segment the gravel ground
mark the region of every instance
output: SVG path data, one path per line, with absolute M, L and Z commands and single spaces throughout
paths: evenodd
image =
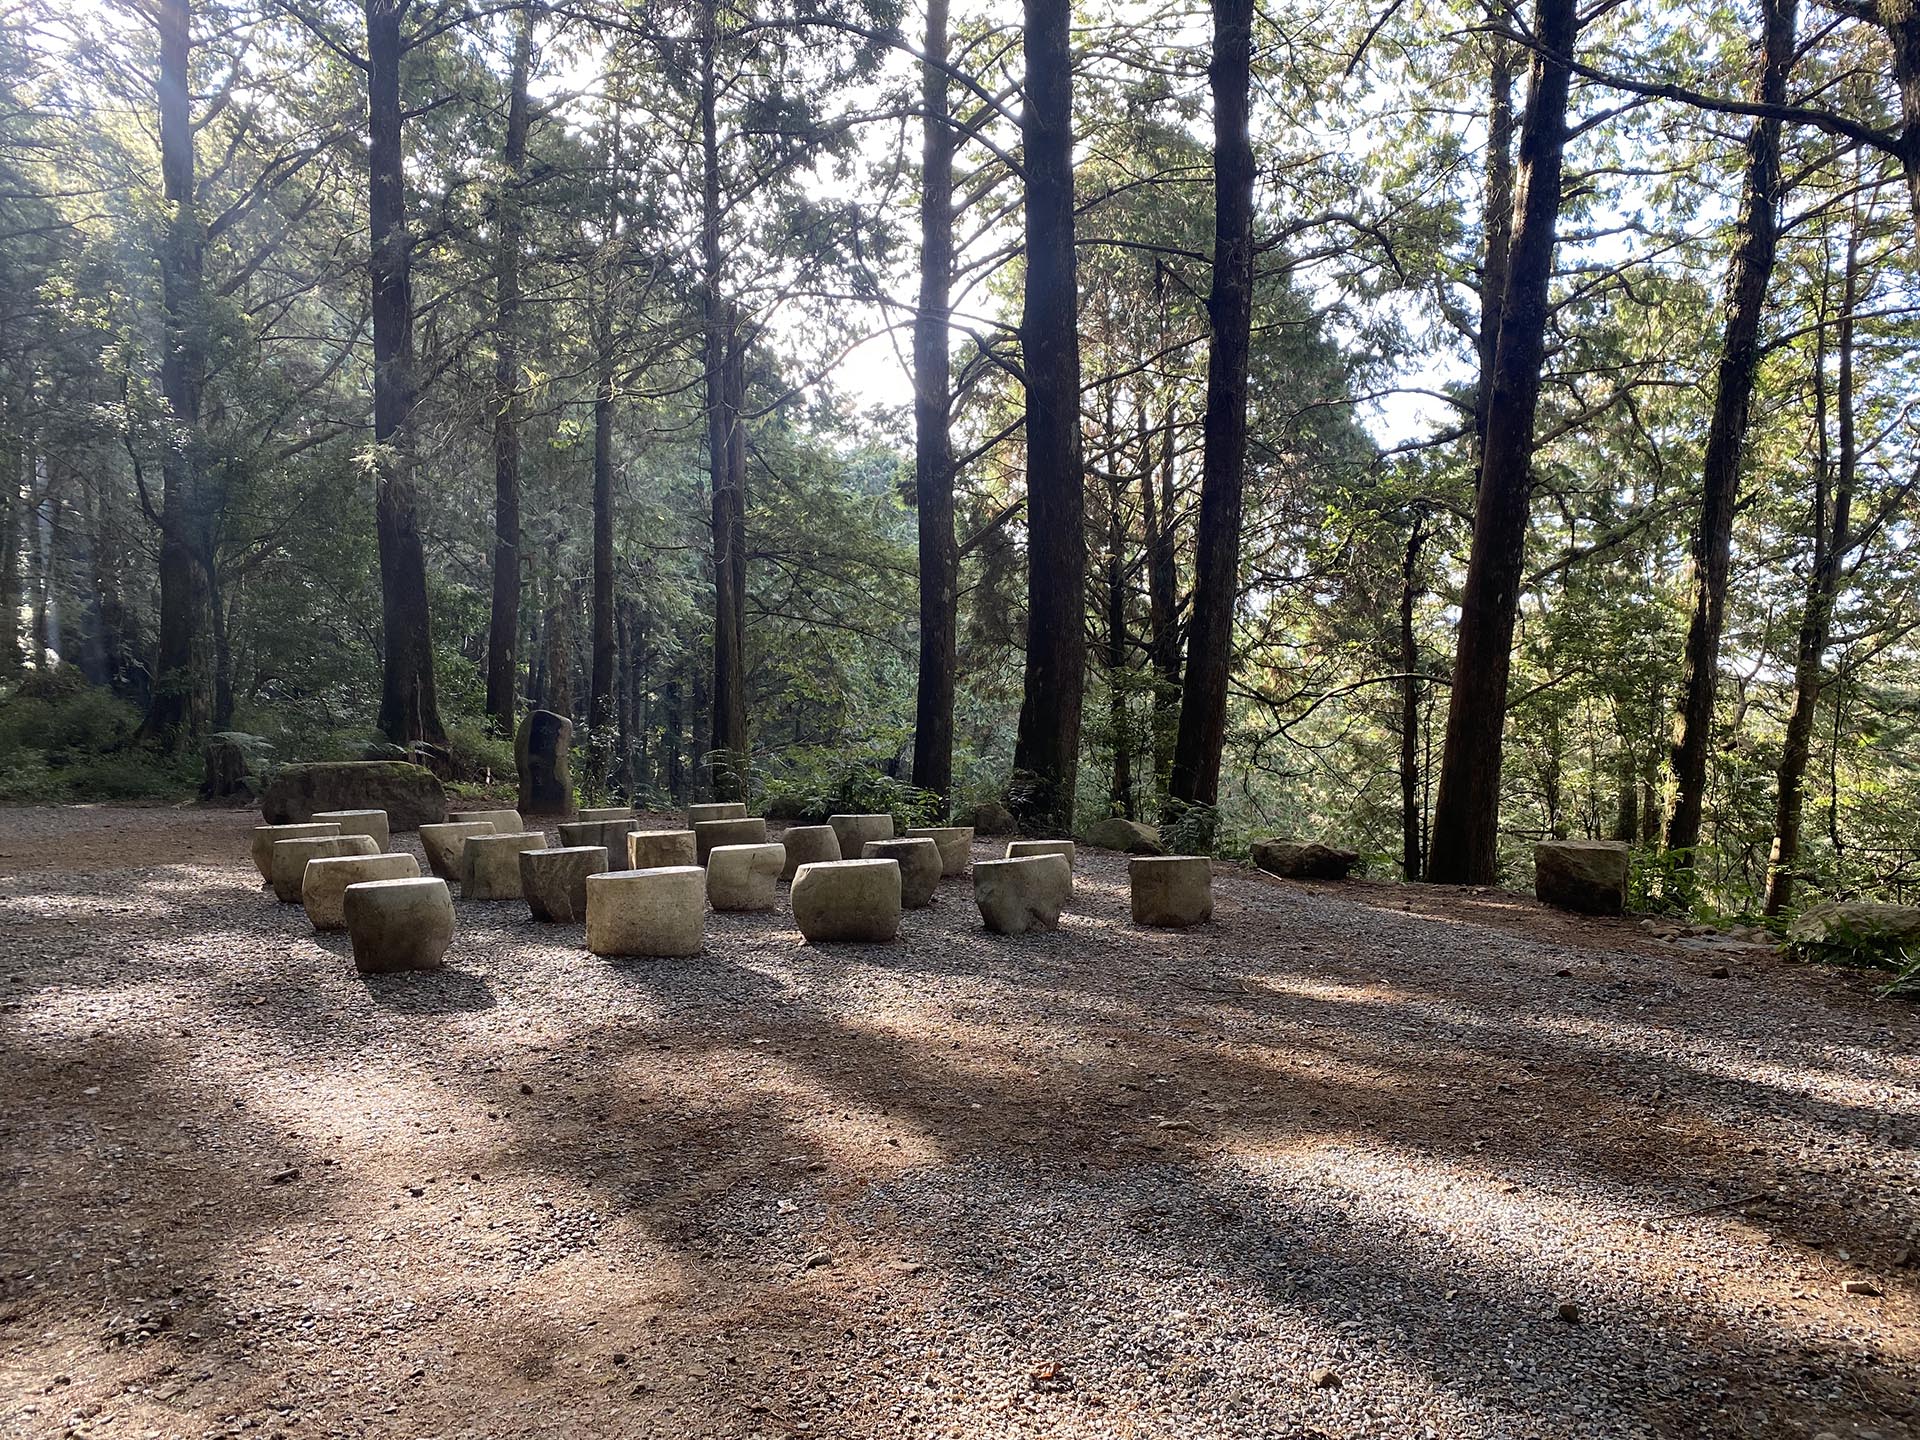
M 1920 1191 L 1920 1038 L 1912 1006 L 1878 1001 L 1860 975 L 1787 966 L 1760 951 L 1664 947 L 1628 923 L 1571 920 L 1507 894 L 1380 885 L 1298 886 L 1218 866 L 1215 923 L 1184 935 L 1136 930 L 1127 919 L 1124 856 L 1083 851 L 1074 911 L 1054 936 L 990 938 L 957 881 L 889 947 L 804 947 L 788 916 L 714 916 L 699 960 L 607 963 L 583 952 L 581 926 L 536 926 L 520 904 L 461 904 L 450 970 L 434 977 L 357 978 L 346 948 L 261 891 L 244 853 L 250 814 L 96 809 L 0 811 L 0 1432 L 9 1435 L 1124 1437 L 1910 1436 L 1920 1432 L 1920 1290 L 1906 1255 Z

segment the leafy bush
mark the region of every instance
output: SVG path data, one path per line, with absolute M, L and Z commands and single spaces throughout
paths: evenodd
M 480 726 L 456 726 L 449 728 L 447 746 L 452 762 L 452 777 L 455 781 L 482 784 L 512 783 L 517 773 L 512 741 L 490 735 Z
M 0 703 L 0 799 L 16 803 L 73 800 L 144 800 L 186 798 L 197 786 L 200 766 L 197 757 L 160 757 L 137 747 L 134 738 L 139 722 L 138 711 L 109 692 L 88 685 L 75 671 L 64 669 L 31 678 Z
M 891 813 L 897 829 L 929 824 L 938 812 L 937 796 L 887 774 L 875 757 L 853 757 L 817 746 L 787 752 L 759 775 L 759 806 L 769 817 L 808 823 L 823 823 L 829 815 L 839 813 Z
M 1213 855 L 1220 834 L 1221 816 L 1218 807 L 1204 804 L 1184 804 L 1168 799 L 1160 825 L 1162 841 L 1169 853 L 1184 855 Z

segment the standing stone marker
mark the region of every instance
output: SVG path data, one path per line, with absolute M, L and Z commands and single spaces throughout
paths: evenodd
M 1591 840 L 1542 841 L 1535 845 L 1535 895 L 1544 902 L 1566 910 L 1598 915 L 1618 915 L 1624 913 L 1629 867 L 1629 848 L 1624 842 Z
M 573 810 L 570 753 L 573 725 L 569 718 L 551 711 L 535 710 L 524 718 L 516 735 L 515 752 L 519 784 L 519 809 L 523 815 L 569 815 Z

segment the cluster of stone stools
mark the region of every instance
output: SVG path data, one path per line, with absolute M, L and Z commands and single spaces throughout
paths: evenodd
M 808 942 L 889 942 L 898 934 L 903 911 L 929 906 L 941 882 L 972 870 L 976 902 L 987 930 L 1008 935 L 1056 928 L 1073 895 L 1074 841 L 1014 840 L 1002 859 L 972 862 L 972 827 L 911 828 L 897 836 L 891 814 L 834 814 L 826 825 L 793 826 L 770 840 L 766 822 L 735 801 L 689 806 L 684 829 L 649 829 L 627 808 L 582 809 L 575 820 L 560 823 L 558 848 L 513 810 L 466 811 L 448 822 L 418 827 L 430 874 L 423 877 L 412 853 L 389 850 L 389 820 L 385 810 L 324 811 L 305 823 L 260 826 L 253 832 L 252 859 L 279 901 L 302 904 L 315 929 L 348 931 L 357 969 L 366 974 L 440 967 L 454 931 L 453 881 L 466 901 L 524 901 L 537 921 L 585 921 L 587 949 L 603 957 L 696 955 L 704 945 L 706 912 L 774 910 L 778 884 L 788 883 L 795 923 Z M 1134 856 L 1130 861 L 1131 912 L 1137 925 L 1182 929 L 1212 918 L 1211 863 L 1201 856 Z

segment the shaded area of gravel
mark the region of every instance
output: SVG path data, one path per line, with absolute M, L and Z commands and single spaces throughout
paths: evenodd
M 250 815 L 89 809 L 0 811 L 0 1433 L 25 1435 L 686 1436 L 1910 1436 L 1920 1413 L 1920 1291 L 1903 1261 L 1920 1202 L 1920 1050 L 1912 1006 L 1876 1002 L 1860 976 L 1657 946 L 1629 924 L 1562 919 L 1509 895 L 1384 886 L 1295 886 L 1220 866 L 1215 924 L 1180 936 L 1132 928 L 1121 856 L 1083 851 L 1075 909 L 1057 935 L 1004 940 L 981 931 L 966 882 L 949 882 L 892 947 L 803 947 L 788 915 L 713 917 L 698 961 L 604 963 L 584 953 L 580 926 L 536 926 L 518 904 L 463 904 L 449 972 L 363 981 L 336 940 L 262 893 L 244 855 Z

